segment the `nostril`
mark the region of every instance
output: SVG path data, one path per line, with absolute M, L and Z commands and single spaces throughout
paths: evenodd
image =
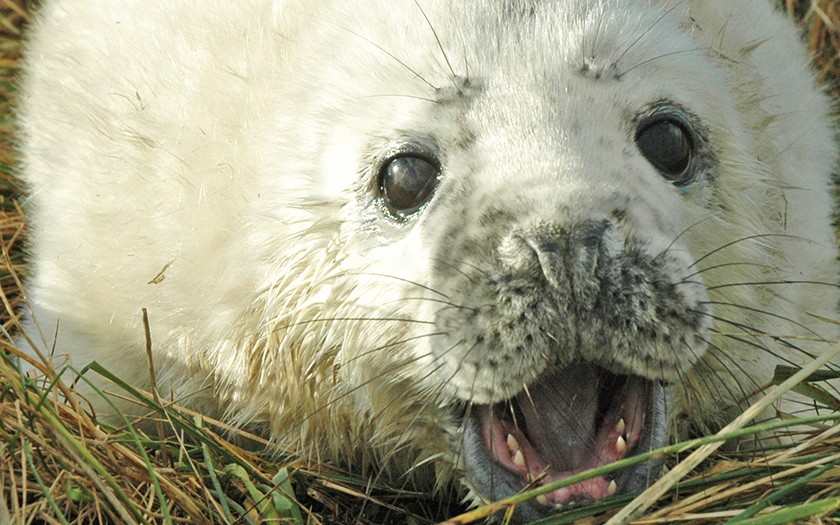
M 577 225 L 571 229 L 568 243 L 570 254 L 571 271 L 580 279 L 588 280 L 588 276 L 594 273 L 599 261 L 610 252 L 607 238 L 607 233 L 611 228 L 610 222 L 605 221 L 588 221 Z
M 528 245 L 535 253 L 541 270 L 543 275 L 551 286 L 557 288 L 562 287 L 566 280 L 565 273 L 568 245 L 563 238 L 547 235 L 537 235 L 527 239 Z
M 540 224 L 524 228 L 517 229 L 506 237 L 501 243 L 498 251 L 502 264 L 506 269 L 514 274 L 526 275 L 532 278 L 542 275 L 552 287 L 559 288 L 564 279 L 563 275 L 566 239 L 565 230 L 555 225 Z
M 579 246 L 586 249 L 597 251 L 601 248 L 604 239 L 605 233 L 611 226 L 610 221 L 605 220 L 601 221 L 589 221 L 581 223 L 572 229 L 571 236 L 571 244 Z
M 601 278 L 598 274 L 599 265 L 612 258 L 622 250 L 623 244 L 613 223 L 609 220 L 589 220 L 562 227 L 552 224 L 539 224 L 517 230 L 506 237 L 500 245 L 499 254 L 503 264 L 509 271 L 526 275 L 541 274 L 548 284 L 556 289 L 568 290 L 576 300 L 589 304 L 595 299 Z
M 537 252 L 532 248 L 527 240 L 530 230 L 516 230 L 504 238 L 500 244 L 498 250 L 499 257 L 503 267 L 510 272 L 517 274 L 529 274 L 539 266 Z
M 608 238 L 612 228 L 610 222 L 606 221 L 590 221 L 576 225 L 573 229 L 568 243 L 571 254 L 569 258 L 569 269 L 571 292 L 577 304 L 586 309 L 592 308 L 596 302 L 605 276 L 603 269 L 610 257 L 611 243 Z

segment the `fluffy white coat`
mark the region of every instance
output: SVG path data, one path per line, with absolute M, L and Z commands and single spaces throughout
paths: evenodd
M 150 385 L 140 309 L 148 309 L 159 387 L 163 395 L 244 422 L 263 422 L 280 447 L 314 457 L 400 471 L 436 458 L 440 480 L 461 468 L 453 403 L 470 400 L 469 378 L 458 382 L 436 372 L 440 358 L 431 348 L 441 296 L 428 289 L 433 269 L 429 254 L 446 222 L 467 216 L 484 199 L 510 200 L 514 216 L 562 204 L 576 213 L 593 202 L 629 201 L 637 230 L 650 230 L 653 244 L 697 260 L 715 315 L 700 364 L 650 375 L 677 379 L 670 413 L 676 433 L 725 421 L 782 361 L 801 362 L 837 331 L 809 314 L 833 316 L 840 293 L 831 285 L 775 284 L 783 281 L 836 283 L 837 271 L 829 178 L 836 159 L 827 99 L 816 86 L 794 27 L 763 0 L 586 0 L 529 2 L 421 0 L 238 0 L 53 0 L 45 2 L 30 38 L 22 101 L 23 178 L 27 184 L 31 262 L 29 333 L 40 347 L 80 368 L 93 360 L 145 388 Z M 389 140 L 406 135 L 432 137 L 447 154 L 439 193 L 464 208 L 444 221 L 431 203 L 416 220 L 394 227 L 366 197 L 373 160 Z M 627 125 L 646 104 L 665 98 L 679 103 L 702 121 L 716 159 L 712 179 L 680 190 L 661 178 L 637 152 Z M 429 102 L 465 78 L 482 88 L 469 110 Z M 499 391 L 484 375 L 484 403 L 516 393 Z M 523 23 L 508 24 L 509 11 L 526 10 Z M 802 351 L 763 334 L 784 336 Z

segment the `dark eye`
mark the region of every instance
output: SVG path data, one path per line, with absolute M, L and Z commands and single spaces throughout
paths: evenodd
M 654 116 L 641 124 L 635 139 L 637 146 L 646 159 L 659 171 L 662 176 L 678 185 L 687 184 L 691 179 L 690 167 L 694 152 L 694 141 L 688 125 L 680 119 L 669 115 Z
M 440 179 L 440 172 L 439 165 L 430 159 L 423 157 L 411 155 L 401 155 L 388 159 L 382 167 L 379 176 L 379 187 L 383 202 L 390 212 L 401 219 L 418 212 L 430 199 Z

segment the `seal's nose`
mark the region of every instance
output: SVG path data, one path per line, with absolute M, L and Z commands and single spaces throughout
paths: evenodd
M 536 277 L 539 272 L 550 287 L 561 290 L 568 290 L 575 305 L 584 309 L 591 309 L 601 287 L 596 271 L 599 266 L 607 263 L 623 250 L 623 241 L 611 220 L 585 220 L 571 225 L 540 224 L 515 230 L 502 241 L 499 252 L 503 265 L 509 269 Z

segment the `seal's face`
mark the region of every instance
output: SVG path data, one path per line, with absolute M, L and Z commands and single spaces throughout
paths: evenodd
M 676 381 L 703 355 L 709 320 L 706 292 L 679 237 L 681 225 L 664 222 L 662 203 L 651 200 L 650 194 L 660 192 L 675 201 L 681 189 L 709 177 L 701 129 L 687 112 L 672 103 L 659 100 L 624 123 L 616 119 L 618 134 L 592 128 L 592 140 L 606 145 L 599 155 L 583 160 L 561 138 L 532 147 L 539 160 L 517 168 L 506 160 L 523 142 L 517 113 L 540 114 L 524 103 L 498 122 L 486 123 L 480 107 L 466 113 L 481 125 L 489 145 L 479 136 L 463 149 L 485 149 L 480 155 L 467 151 L 452 153 L 477 157 L 469 172 L 453 173 L 440 146 L 413 146 L 409 140 L 387 150 L 377 165 L 377 202 L 385 220 L 411 228 L 413 221 L 437 221 L 438 227 L 425 229 L 425 242 L 437 248 L 430 256 L 431 275 L 424 283 L 442 299 L 425 305 L 439 333 L 429 339 L 437 379 L 468 405 L 464 414 L 463 452 L 470 481 L 479 492 L 495 499 L 512 495 L 538 478 L 544 484 L 665 444 L 667 399 L 663 381 Z M 560 505 L 579 500 L 605 497 L 619 490 L 638 490 L 648 481 L 657 465 L 643 464 L 609 478 L 600 477 L 548 494 L 542 502 Z M 461 93 L 479 106 L 493 88 Z M 619 167 L 609 165 L 621 157 Z
M 483 149 L 482 162 L 453 194 L 479 196 L 469 207 L 456 208 L 445 174 L 439 188 L 441 205 L 427 212 L 447 214 L 444 231 L 429 231 L 440 249 L 433 257 L 431 287 L 445 296 L 449 304 L 432 310 L 436 325 L 444 335 L 432 339 L 432 349 L 442 377 L 471 405 L 467 408 L 464 438 L 464 458 L 471 481 L 481 493 L 497 498 L 514 494 L 537 478 L 543 484 L 665 444 L 667 395 L 663 382 L 678 381 L 703 354 L 710 320 L 706 293 L 681 234 L 692 225 L 667 217 L 686 217 L 683 193 L 709 182 L 711 158 L 705 145 L 701 124 L 674 101 L 659 99 L 631 108 L 595 106 L 585 111 L 612 113 L 610 128 L 591 126 L 574 131 L 580 107 L 550 111 L 555 94 L 549 92 L 538 109 L 526 100 L 516 112 L 483 127 L 494 132 L 485 146 L 480 136 L 470 148 Z M 601 477 L 547 494 L 542 502 L 557 505 L 640 489 L 654 476 L 658 465 L 643 464 L 610 477 Z M 527 130 L 505 123 L 524 121 L 524 115 L 539 115 L 567 132 L 537 139 L 529 166 L 514 166 L 504 159 L 529 140 Z M 611 79 L 602 84 L 579 71 L 570 74 L 609 94 Z M 601 145 L 594 154 L 584 141 Z
M 471 42 L 464 64 L 477 73 L 424 79 L 424 102 L 411 101 L 398 125 L 379 130 L 357 191 L 365 244 L 382 261 L 375 273 L 404 279 L 403 294 L 419 311 L 414 318 L 435 327 L 412 343 L 415 354 L 430 366 L 423 374 L 462 404 L 462 452 L 471 486 L 489 499 L 510 496 L 538 478 L 542 484 L 664 444 L 666 437 L 667 382 L 678 381 L 703 354 L 710 321 L 707 296 L 690 245 L 693 224 L 704 217 L 704 204 L 714 192 L 716 159 L 703 115 L 711 101 L 692 102 L 685 89 L 716 78 L 714 69 L 702 61 L 690 67 L 661 51 L 668 34 L 668 49 L 693 49 L 697 44 L 671 36 L 672 28 L 658 9 L 640 6 L 627 20 L 608 16 L 603 7 L 574 3 L 537 3 L 526 10 L 512 7 L 448 13 L 464 24 L 484 24 L 494 29 L 485 43 Z M 548 494 L 543 502 L 560 505 L 642 487 L 656 466 L 648 463 L 607 478 L 598 478 Z M 457 34 L 439 33 L 444 51 L 461 49 Z M 650 60 L 672 64 L 651 74 Z M 409 94 L 420 80 L 395 90 Z M 372 87 L 372 93 L 395 88 L 391 85 Z

